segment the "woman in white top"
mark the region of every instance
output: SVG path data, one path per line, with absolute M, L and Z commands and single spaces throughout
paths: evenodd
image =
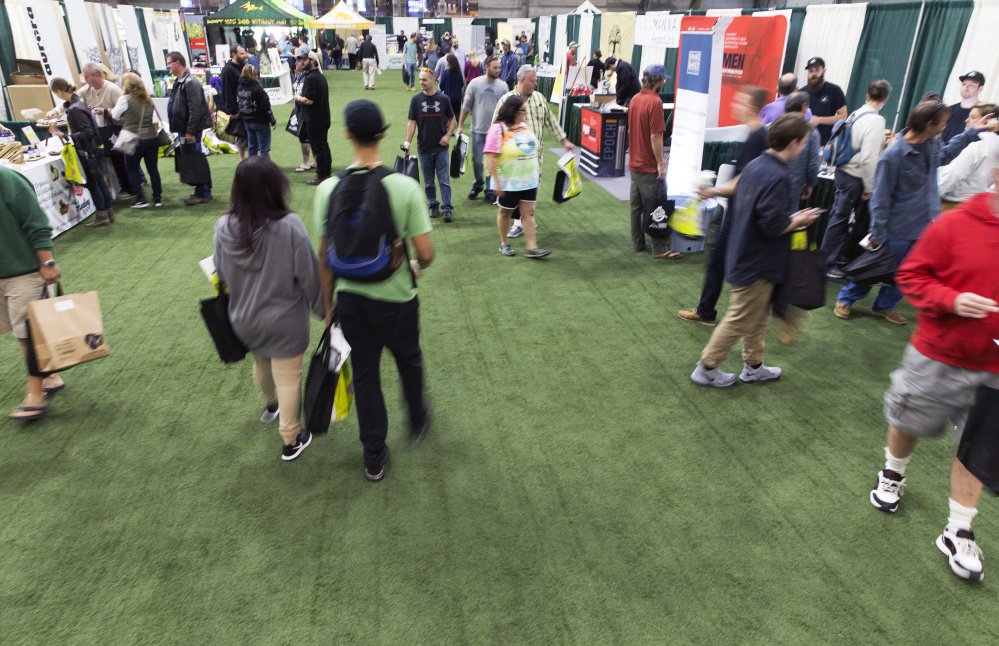
M 125 164 L 131 185 L 135 193 L 135 200 L 131 207 L 136 209 L 147 208 L 150 204 L 146 201 L 141 183 L 140 162 L 144 162 L 152 189 L 153 206 L 158 207 L 162 206 L 162 187 L 158 167 L 159 148 L 158 129 L 154 118 L 156 111 L 142 79 L 136 73 L 128 72 L 122 76 L 123 93 L 116 103 L 111 113 L 113 119 L 122 123 L 122 130 L 132 133 L 138 137 L 138 142 L 134 152 L 125 155 Z

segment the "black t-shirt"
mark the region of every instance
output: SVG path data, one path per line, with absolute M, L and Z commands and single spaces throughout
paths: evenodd
M 966 130 L 966 121 L 970 114 L 971 108 L 963 108 L 960 103 L 949 106 L 950 112 L 947 124 L 942 134 L 943 143 L 947 142 L 952 138 L 962 133 Z
M 735 161 L 735 175 L 737 176 L 741 174 L 748 163 L 760 156 L 768 147 L 768 132 L 766 127 L 760 127 L 749 135 L 749 136 L 742 146 L 739 154 Z
M 799 89 L 809 93 L 809 107 L 812 112 L 813 116 L 823 117 L 834 116 L 838 110 L 846 105 L 844 93 L 840 87 L 825 81 L 820 88 L 813 91 L 808 84 Z M 823 145 L 827 143 L 831 135 L 833 125 L 816 125 Z
M 309 125 L 329 125 L 331 121 L 330 114 L 328 84 L 322 73 L 317 69 L 309 72 L 303 80 L 301 93 L 304 97 L 313 101 L 312 105 L 300 104 L 305 123 Z
M 448 146 L 440 146 L 439 141 L 447 132 L 450 120 L 455 117 L 449 98 L 439 91 L 432 96 L 422 92 L 412 98 L 409 111 L 408 119 L 417 122 L 417 134 L 418 152 L 423 153 L 433 153 L 447 150 Z
M 590 85 L 596 87 L 601 79 L 603 78 L 605 65 L 600 59 L 594 58 L 589 61 L 588 65 L 593 67 L 592 77 L 591 75 Z
M 222 83 L 222 90 L 221 101 L 217 101 L 218 108 L 227 114 L 232 115 L 238 113 L 238 107 L 236 98 L 243 65 L 237 64 L 230 60 L 223 67 L 220 75 Z

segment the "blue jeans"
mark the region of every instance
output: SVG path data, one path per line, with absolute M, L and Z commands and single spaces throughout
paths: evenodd
M 434 180 L 435 173 L 440 186 L 442 206 L 442 211 L 452 211 L 450 179 L 449 172 L 449 150 L 428 153 L 420 152 L 418 156 L 424 181 L 425 190 L 428 202 L 428 206 L 433 207 L 438 205 L 435 189 Z
M 204 199 L 210 199 L 212 196 L 212 182 L 194 185 L 194 196 Z M 186 155 L 201 154 L 201 143 L 198 141 L 188 143 L 182 143 L 180 147 L 180 153 Z
M 885 312 L 894 311 L 898 303 L 904 297 L 895 285 L 884 285 L 880 289 L 871 310 L 878 312 Z M 842 288 L 837 297 L 837 302 L 842 302 L 851 305 L 867 296 L 873 287 L 868 285 L 859 285 L 851 283 Z M 904 260 L 915 241 L 911 240 L 899 240 L 889 236 L 886 243 L 900 264 Z
M 485 185 L 484 177 L 483 152 L 485 142 L 487 134 L 471 133 L 472 154 L 473 170 L 475 179 L 472 188 L 473 191 L 481 191 Z
M 141 186 L 141 173 L 140 162 L 144 162 L 147 170 L 152 188 L 153 202 L 160 202 L 162 195 L 161 179 L 158 170 L 159 142 L 157 136 L 152 138 L 140 140 L 134 154 L 125 157 L 125 163 L 131 185 L 137 188 L 134 192 L 138 200 L 144 201 L 144 192 Z
M 256 122 L 244 121 L 247 134 L 248 155 L 253 156 L 257 155 L 269 157 L 270 146 L 271 142 L 271 130 L 268 123 L 264 122 Z
M 417 79 L 417 75 L 416 70 L 417 66 L 416 63 L 407 63 L 405 66 L 408 77 L 408 83 L 410 88 L 414 87 Z

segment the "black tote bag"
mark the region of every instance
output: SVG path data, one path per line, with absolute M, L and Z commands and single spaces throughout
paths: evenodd
M 956 457 L 978 479 L 995 494 L 999 496 L 999 390 L 983 385 L 977 392 L 975 403 L 964 426 Z
M 792 249 L 789 254 L 786 276 L 784 283 L 776 287 L 774 297 L 774 307 L 779 313 L 789 305 L 805 310 L 812 310 L 824 307 L 826 290 L 826 253 L 815 248 L 812 230 L 808 229 L 808 242 L 805 249 Z
M 200 152 L 201 143 L 196 143 L 197 152 L 184 152 L 184 146 L 178 147 L 175 158 L 175 168 L 180 177 L 181 183 L 190 185 L 206 184 L 211 182 L 211 172 L 208 160 L 205 155 Z
M 416 156 L 410 156 L 408 155 L 404 157 L 397 157 L 393 167 L 393 172 L 399 173 L 411 177 L 419 183 L 420 179 L 418 159 Z
M 331 349 L 330 338 L 330 328 L 326 327 L 310 362 L 306 380 L 303 401 L 303 422 L 306 430 L 315 435 L 320 435 L 328 432 L 332 417 L 338 373 L 330 368 Z
M 895 256 L 885 243 L 877 249 L 872 251 L 864 251 L 844 268 L 844 280 L 852 283 L 864 285 L 894 284 L 894 277 L 898 267 L 898 262 Z
M 216 347 L 221 360 L 225 363 L 235 363 L 244 359 L 248 351 L 246 347 L 234 332 L 228 312 L 229 295 L 220 284 L 220 294 L 213 298 L 202 300 L 200 304 L 201 315 Z

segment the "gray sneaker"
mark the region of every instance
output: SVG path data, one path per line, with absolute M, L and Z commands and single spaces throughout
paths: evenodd
M 699 361 L 690 377 L 693 382 L 700 385 L 721 388 L 730 387 L 736 383 L 736 374 L 722 371 L 718 368 L 708 369 Z
M 509 244 L 501 244 L 499 248 L 500 253 L 505 256 L 515 256 L 516 253 Z
M 529 249 L 526 252 L 526 257 L 534 259 L 539 259 L 547 257 L 551 253 L 550 250 L 539 248 Z
M 748 364 L 744 364 L 744 368 L 738 378 L 745 383 L 771 381 L 779 379 L 782 373 L 782 369 L 778 367 L 772 367 L 762 364 L 757 368 L 753 368 Z
M 524 231 L 523 227 L 519 224 L 515 223 L 510 229 L 507 235 L 510 238 L 515 238 L 519 237 L 523 235 Z

